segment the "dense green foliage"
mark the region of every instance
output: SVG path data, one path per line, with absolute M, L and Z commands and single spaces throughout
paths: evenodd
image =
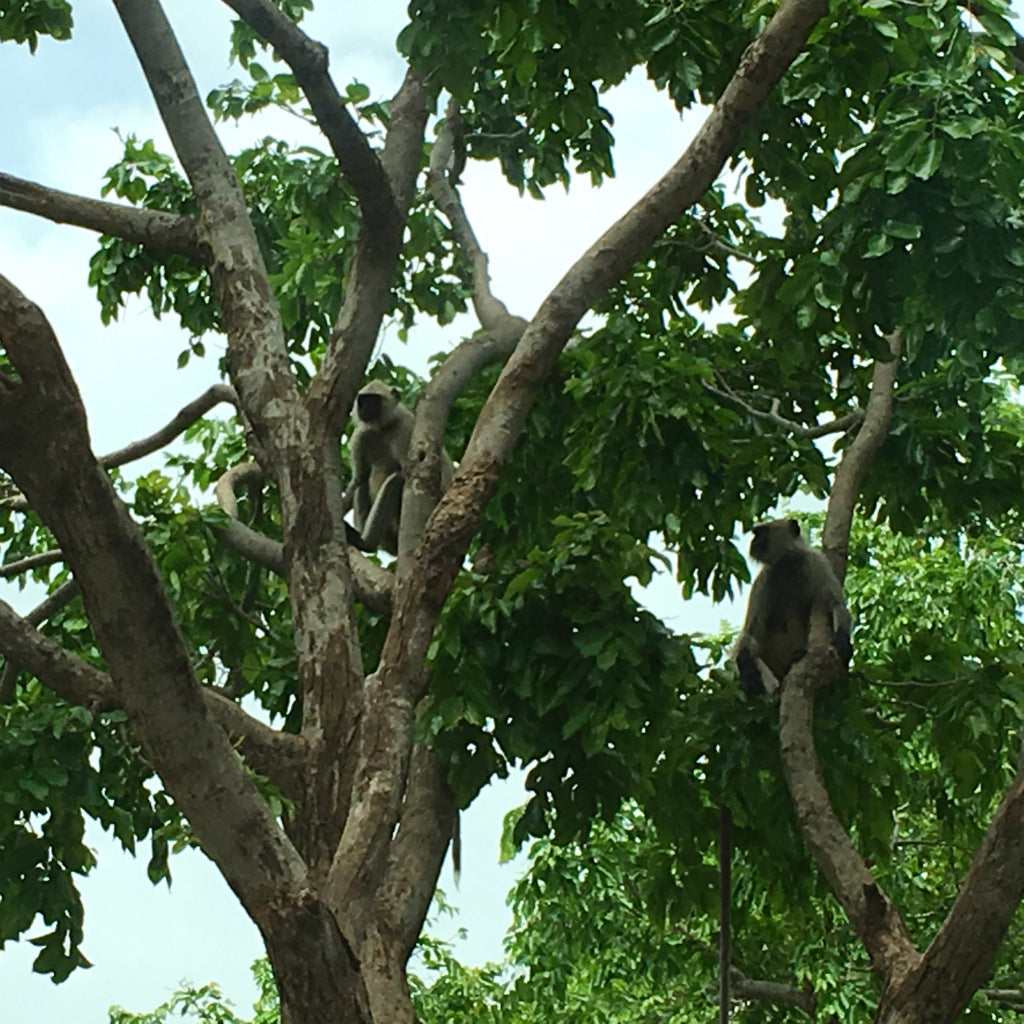
M 517 924 L 508 949 L 514 977 L 460 967 L 439 946 L 426 947 L 444 976 L 418 993 L 424 1020 L 705 1020 L 714 962 L 715 843 L 719 803 L 729 803 L 736 821 L 736 964 L 749 976 L 812 984 L 830 1013 L 861 1020 L 876 997 L 858 946 L 804 850 L 781 775 L 772 706 L 742 703 L 732 669 L 722 667 L 725 639 L 676 636 L 633 596 L 661 561 L 654 538 L 670 552 L 683 594 L 723 598 L 749 577 L 734 534 L 800 491 L 822 498 L 847 435 L 815 443 L 798 430 L 861 408 L 886 333 L 899 329 L 906 344 L 893 427 L 864 484 L 847 588 L 857 621 L 855 671 L 820 698 L 818 732 L 833 804 L 923 943 L 934 933 L 1015 762 L 1024 685 L 1020 615 L 1022 419 L 1014 400 L 1024 359 L 1023 99 L 1005 4 L 988 0 L 968 19 L 958 4 L 839 0 L 735 154 L 746 204 L 718 185 L 596 306 L 597 319 L 566 352 L 529 421 L 474 547 L 491 557 L 459 578 L 434 644 L 432 698 L 421 725 L 445 754 L 461 805 L 512 764 L 527 765 L 532 798 L 516 823 L 515 839 L 552 835 L 565 847 L 541 843 L 516 899 Z M 613 128 L 600 94 L 638 66 L 682 108 L 714 98 L 773 5 L 716 0 L 705 3 L 414 0 L 399 46 L 428 78 L 465 102 L 468 156 L 498 162 L 511 185 L 535 196 L 582 173 L 597 182 L 612 172 Z M 81 962 L 82 914 L 73 879 L 93 865 L 82 839 L 84 817 L 96 819 L 128 848 L 151 841 L 150 876 L 165 877 L 169 845 L 189 841 L 187 829 L 134 752 L 118 715 L 71 709 L 26 678 L 12 706 L 0 708 L 0 943 L 24 933 L 38 912 L 52 927 L 36 966 L 60 979 Z M 212 419 L 195 427 L 164 469 L 120 484 L 153 549 L 202 680 L 250 697 L 288 729 L 297 726 L 288 597 L 282 582 L 222 549 L 209 503 L 213 481 L 245 456 L 240 429 Z M 299 380 L 317 363 L 343 295 L 359 216 L 354 196 L 326 153 L 271 139 L 234 157 L 281 307 Z M 126 295 L 144 291 L 157 315 L 173 314 L 192 339 L 180 358 L 201 357 L 220 320 L 205 274 L 184 260 L 106 237 L 90 266 L 103 317 L 116 317 Z M 426 317 L 445 326 L 468 307 L 469 269 L 425 193 L 414 206 L 391 311 L 404 333 Z M 132 136 L 104 191 L 150 208 L 194 213 L 195 201 L 174 159 Z M 234 51 L 248 77 L 211 93 L 210 110 L 223 119 L 303 102 L 290 75 L 263 66 L 264 48 L 239 29 Z M 28 41 L 69 31 L 67 5 L 1 1 L 0 38 Z M 5 563 L 53 545 L 34 517 L 4 513 L 0 520 Z M 48 622 L 45 631 L 73 653 L 99 661 L 81 606 L 73 602 Z M 460 452 L 494 375 L 483 375 L 461 397 L 449 426 L 448 449 Z M 387 125 L 388 105 L 356 83 L 346 95 L 365 126 Z M 244 521 L 275 536 L 274 493 L 242 499 Z M 1001 964 L 1000 985 L 1023 985 L 1020 934 L 1012 935 Z M 372 661 L 383 622 L 361 609 L 365 656 Z M 415 396 L 421 382 L 388 361 L 376 369 Z M 787 1014 L 756 1005 L 738 1019 L 781 1022 Z M 979 995 L 970 1019 L 999 1019 Z M 43 567 L 33 575 L 52 588 L 63 576 Z

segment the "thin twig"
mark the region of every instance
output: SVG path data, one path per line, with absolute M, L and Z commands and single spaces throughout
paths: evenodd
M 863 422 L 865 413 L 860 409 L 825 423 L 808 426 L 786 418 L 778 414 L 781 404 L 779 398 L 772 398 L 770 411 L 760 410 L 751 405 L 719 378 L 719 386 L 715 386 L 706 381 L 702 382 L 705 390 L 717 398 L 738 405 L 752 417 L 766 421 L 798 437 L 811 440 L 836 433 L 845 433 L 857 427 Z

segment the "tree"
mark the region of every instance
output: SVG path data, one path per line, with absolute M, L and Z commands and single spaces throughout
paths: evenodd
M 250 81 L 214 91 L 207 103 L 220 119 L 284 105 L 319 126 L 331 152 L 268 142 L 227 158 L 157 0 L 114 0 L 175 149 L 175 160 L 132 137 L 104 189 L 122 201 L 84 199 L 0 174 L 0 203 L 102 233 L 90 271 L 105 317 L 142 289 L 158 314 L 173 311 L 194 339 L 182 359 L 204 355 L 204 334 L 225 336 L 224 377 L 154 438 L 99 459 L 91 452 L 82 402 L 44 314 L 7 279 L 0 280 L 0 464 L 9 476 L 6 573 L 37 572 L 54 587 L 45 605 L 24 619 L 0 605 L 6 754 L 12 761 L 0 867 L 0 936 L 20 935 L 39 912 L 53 925 L 35 966 L 60 978 L 80 962 L 81 914 L 71 877 L 90 865 L 80 834 L 85 812 L 130 844 L 148 835 L 160 878 L 171 842 L 196 841 L 215 862 L 264 937 L 286 1021 L 412 1021 L 406 973 L 457 814 L 512 759 L 533 766 L 518 838 L 549 831 L 565 842 L 634 798 L 660 828 L 693 815 L 675 850 L 683 865 L 707 844 L 719 803 L 729 803 L 760 871 L 801 863 L 798 827 L 868 956 L 881 988 L 878 1021 L 953 1020 L 986 977 L 1024 886 L 1024 869 L 1009 854 L 1021 837 L 1020 776 L 1007 767 L 1020 669 L 975 646 L 957 669 L 994 698 L 996 729 L 983 776 L 1006 789 L 944 924 L 916 938 L 841 822 L 877 857 L 892 797 L 856 768 L 887 745 L 855 737 L 826 789 L 815 749 L 814 695 L 836 668 L 820 635 L 782 690 L 778 737 L 789 796 L 775 773 L 751 786 L 749 764 L 776 764 L 765 707 L 738 707 L 734 676 L 697 663 L 698 649 L 639 607 L 624 580 L 651 578 L 656 532 L 675 554 L 684 591 L 723 596 L 747 571 L 732 534 L 802 487 L 831 496 L 823 546 L 843 571 L 853 508 L 899 531 L 956 538 L 1012 516 L 1021 496 L 1019 420 L 1006 401 L 1021 357 L 1021 225 L 1016 40 L 1002 6 L 911 8 L 880 2 L 685 5 L 415 2 L 399 42 L 410 72 L 390 102 L 332 83 L 325 50 L 298 27 L 305 0 L 226 0 L 239 18 L 231 45 Z M 687 150 L 656 186 L 581 255 L 530 320 L 512 315 L 489 288 L 487 264 L 458 196 L 465 158 L 498 161 L 511 185 L 536 195 L 580 172 L 598 181 L 612 172 L 611 137 L 599 92 L 639 66 L 680 106 L 713 105 Z M 342 436 L 385 319 L 448 321 L 469 303 L 481 329 L 439 361 L 425 385 L 391 364 L 374 370 L 419 395 L 403 496 L 398 558 L 388 569 L 346 546 Z M 29 43 L 70 34 L 70 5 L 3 0 L 0 38 Z M 110 472 L 188 429 L 202 455 L 173 457 L 189 488 L 155 473 L 117 489 Z M 730 157 L 741 170 L 747 203 L 783 212 L 780 234 L 765 229 L 715 181 Z M 455 483 L 439 495 L 441 438 L 459 454 Z M 821 697 L 855 721 L 862 696 L 837 687 Z M 896 646 L 872 664 L 917 672 Z M 198 418 L 225 401 L 236 410 L 230 425 Z M 220 511 L 195 511 L 192 490 L 216 496 Z M 272 717 L 273 727 L 239 705 L 248 694 Z M 949 711 L 961 747 L 978 739 Z M 268 48 L 286 67 L 268 69 L 256 58 Z M 814 443 L 838 434 L 832 454 Z

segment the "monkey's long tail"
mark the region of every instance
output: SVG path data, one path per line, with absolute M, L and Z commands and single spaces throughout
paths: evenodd
M 730 916 L 731 902 L 731 812 L 727 805 L 721 804 L 720 809 L 719 843 L 720 897 L 720 1024 L 728 1024 L 730 1011 L 730 986 L 729 982 L 731 954 Z

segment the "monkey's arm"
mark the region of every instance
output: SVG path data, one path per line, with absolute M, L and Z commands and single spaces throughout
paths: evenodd
M 772 697 L 778 690 L 780 685 L 775 675 L 763 660 L 756 656 L 749 644 L 744 644 L 741 637 L 741 643 L 738 647 L 735 658 L 744 694 L 749 699 L 765 693 Z
M 735 648 L 735 658 L 745 696 L 751 698 L 766 693 L 773 694 L 779 689 L 779 683 L 774 674 L 759 656 L 761 651 L 761 640 L 766 630 L 766 614 L 764 590 L 765 576 L 763 572 L 755 578 L 749 596 L 746 617 Z
M 352 507 L 357 531 L 362 531 L 370 512 L 370 497 L 369 492 L 371 467 L 366 443 L 361 430 L 357 429 L 351 441 L 351 457 L 353 468 L 353 479 L 346 491 L 345 500 Z

